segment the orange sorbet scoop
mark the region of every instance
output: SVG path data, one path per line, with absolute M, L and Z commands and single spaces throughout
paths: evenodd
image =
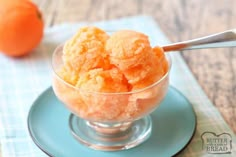
M 150 43 L 147 36 L 141 33 L 129 30 L 123 30 L 115 33 L 107 40 L 106 47 L 106 51 L 108 51 L 110 58 L 110 62 L 119 68 L 127 79 L 129 84 L 132 86 L 132 90 L 140 89 L 148 86 L 152 84 L 162 77 L 165 74 L 166 70 L 163 70 L 163 64 L 167 64 L 163 62 L 165 60 L 164 53 L 162 49 L 157 47 L 153 49 L 151 48 Z

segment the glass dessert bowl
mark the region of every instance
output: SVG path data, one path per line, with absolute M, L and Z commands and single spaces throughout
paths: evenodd
M 83 144 L 94 149 L 109 151 L 128 149 L 137 146 L 147 140 L 151 133 L 152 129 L 152 121 L 149 114 L 156 109 L 164 98 L 167 92 L 169 84 L 169 73 L 171 66 L 171 61 L 169 56 L 165 55 L 168 63 L 168 71 L 158 80 L 154 83 L 144 88 L 128 92 L 109 93 L 103 92 L 88 91 L 77 87 L 70 84 L 63 79 L 58 72 L 63 65 L 62 55 L 63 57 L 63 44 L 62 46 L 57 47 L 52 56 L 53 78 L 53 89 L 56 95 L 71 112 L 69 120 L 69 126 L 74 137 Z

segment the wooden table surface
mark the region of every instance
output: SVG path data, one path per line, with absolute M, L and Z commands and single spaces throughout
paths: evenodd
M 66 22 L 77 22 L 88 21 L 90 22 L 102 20 L 106 20 L 123 17 L 143 14 L 152 16 L 160 26 L 164 32 L 172 42 L 181 41 L 215 33 L 229 29 L 236 28 L 236 9 L 234 8 L 236 5 L 236 0 L 164 0 L 109 0 L 32 0 L 38 5 L 42 12 L 44 17 L 45 25 L 47 27 Z M 182 52 L 183 57 L 201 86 L 209 98 L 221 113 L 224 118 L 236 134 L 236 49 L 232 48 L 221 48 L 219 49 L 211 49 Z

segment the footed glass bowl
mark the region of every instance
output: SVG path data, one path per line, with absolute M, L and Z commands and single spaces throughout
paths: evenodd
M 168 65 L 168 71 L 160 80 L 149 86 L 135 91 L 116 93 L 107 93 L 87 91 L 73 86 L 65 81 L 58 73 L 63 65 L 62 57 L 63 51 L 63 44 L 62 46 L 57 47 L 52 58 L 52 64 L 54 73 L 53 76 L 53 89 L 56 95 L 72 113 L 69 119 L 69 126 L 74 137 L 83 144 L 94 149 L 109 151 L 128 149 L 136 146 L 147 140 L 151 133 L 152 129 L 152 121 L 149 114 L 157 108 L 166 95 L 169 84 L 169 73 L 171 66 L 171 60 L 167 55 Z

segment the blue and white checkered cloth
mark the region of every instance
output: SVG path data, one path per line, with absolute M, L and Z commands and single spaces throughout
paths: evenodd
M 27 118 L 28 112 L 34 100 L 47 88 L 51 85 L 51 55 L 57 45 L 65 41 L 75 33 L 81 25 L 89 25 L 85 23 L 79 24 L 65 24 L 46 29 L 44 38 L 42 42 L 34 52 L 27 56 L 20 58 L 11 58 L 0 54 L 0 157 L 42 157 L 46 156 L 40 149 L 35 146 L 29 135 L 27 128 Z M 207 153 L 202 147 L 201 134 L 205 132 L 213 132 L 217 134 L 228 133 L 233 137 L 231 154 L 216 154 L 216 156 L 236 156 L 236 141 L 234 133 L 230 129 L 220 114 L 208 99 L 195 79 L 185 63 L 179 53 L 172 53 L 173 63 L 173 68 L 171 74 L 171 84 L 179 90 L 189 99 L 193 106 L 197 116 L 197 128 L 193 138 L 185 150 L 181 152 L 178 156 L 195 157 L 200 156 L 215 156 L 213 155 Z M 158 44 L 162 45 L 168 43 L 167 39 L 155 22 L 150 17 L 142 16 L 133 17 L 90 24 L 98 26 L 106 30 L 132 29 L 135 30 L 140 31 L 150 36 L 150 40 L 153 45 Z

